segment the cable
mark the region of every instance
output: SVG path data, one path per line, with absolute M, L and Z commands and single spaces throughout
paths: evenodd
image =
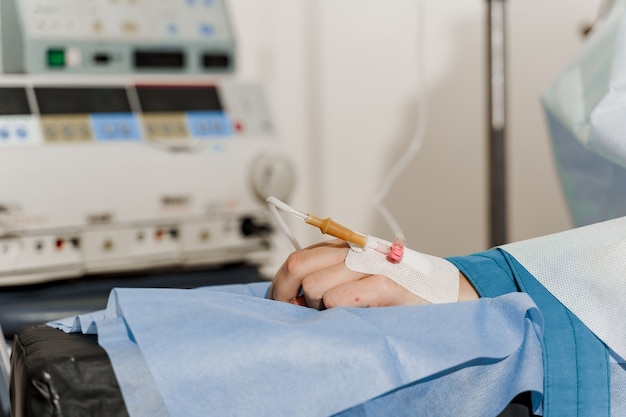
M 386 175 L 378 192 L 374 197 L 373 205 L 396 236 L 396 241 L 393 245 L 398 249 L 403 249 L 405 240 L 404 235 L 398 223 L 385 205 L 384 202 L 397 178 L 419 152 L 423 144 L 427 130 L 428 112 L 428 104 L 423 61 L 424 19 L 423 0 L 417 0 L 417 7 L 417 70 L 418 92 L 417 125 L 413 136 L 406 150 Z M 270 210 L 281 228 L 296 250 L 301 250 L 301 246 L 278 211 L 280 209 L 306 221 L 307 214 L 298 211 L 274 197 L 268 197 L 267 203 Z M 399 259 L 402 256 L 400 251 Z
M 417 0 L 417 50 L 416 48 L 418 90 L 417 125 L 413 137 L 406 150 L 393 167 L 389 171 L 384 179 L 380 189 L 374 199 L 373 204 L 376 209 L 395 235 L 397 237 L 404 239 L 404 235 L 398 223 L 384 203 L 395 181 L 402 172 L 414 158 L 420 150 L 423 144 L 427 130 L 428 112 L 428 103 L 424 70 L 423 58 L 424 34 L 424 23 L 423 0 Z
M 270 195 L 266 200 L 267 205 L 282 231 L 283 231 L 290 241 L 295 250 L 303 249 L 287 224 L 278 211 L 280 209 L 293 215 L 301 219 L 301 220 L 305 220 L 306 214 L 296 210 L 274 197 Z
M 10 355 L 8 346 L 6 342 L 5 336 L 3 332 L 2 327 L 0 327 L 0 377 L 2 377 L 8 386 L 10 381 L 10 368 L 11 370 L 10 361 Z

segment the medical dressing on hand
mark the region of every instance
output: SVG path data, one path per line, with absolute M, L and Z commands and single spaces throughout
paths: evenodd
M 346 258 L 345 265 L 353 271 L 366 274 L 378 274 L 386 276 L 414 294 L 432 303 L 446 303 L 459 301 L 459 270 L 451 263 L 445 259 L 417 252 L 404 247 L 404 257 L 400 263 L 391 263 L 385 255 L 377 251 L 369 249 L 362 250 L 353 246 Z
M 372 236 L 359 233 L 337 223 L 330 218 L 323 219 L 313 215 L 296 210 L 285 203 L 273 197 L 268 197 L 267 202 L 272 212 L 296 249 L 301 248 L 278 213 L 277 208 L 293 215 L 309 224 L 319 228 L 321 232 L 344 240 L 350 244 L 351 249 L 345 260 L 346 266 L 353 271 L 365 274 L 378 274 L 386 276 L 409 291 L 431 303 L 446 303 L 458 301 L 460 272 L 454 265 L 445 259 L 424 254 L 405 248 L 405 242 L 403 238 L 398 238 L 392 243 Z

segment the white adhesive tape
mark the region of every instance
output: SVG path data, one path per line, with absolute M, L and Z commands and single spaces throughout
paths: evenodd
M 371 249 L 363 250 L 350 250 L 345 262 L 346 266 L 351 270 L 366 274 L 378 274 L 386 276 L 416 295 L 432 303 L 445 303 L 458 301 L 459 291 L 459 270 L 451 263 L 445 259 L 424 254 L 405 248 L 402 263 L 392 263 L 387 260 L 385 255 Z

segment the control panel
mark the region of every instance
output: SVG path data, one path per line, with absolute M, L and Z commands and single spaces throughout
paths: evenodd
M 285 199 L 292 189 L 293 173 L 289 161 L 282 154 L 268 106 L 261 86 L 241 82 L 146 79 L 79 80 L 73 82 L 23 76 L 4 79 L 0 86 L 0 196 L 0 285 L 19 285 L 97 273 L 105 273 L 173 266 L 221 265 L 231 262 L 263 263 L 271 254 L 271 224 L 264 201 L 269 193 Z
M 231 71 L 234 67 L 234 42 L 224 0 L 0 0 L 0 29 L 2 33 L 2 53 L 4 73 L 145 73 L 149 72 L 172 73 L 221 73 Z
M 0 83 L 0 147 L 51 144 L 151 142 L 177 144 L 219 143 L 216 139 L 244 138 L 252 136 L 273 136 L 274 127 L 260 87 L 249 84 L 227 83 L 219 86 L 208 84 L 173 84 L 162 83 L 85 85 L 53 84 L 17 85 Z

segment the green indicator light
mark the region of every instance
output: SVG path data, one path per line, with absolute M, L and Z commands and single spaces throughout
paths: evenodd
M 54 68 L 60 68 L 65 67 L 65 49 L 49 49 L 47 52 L 47 62 L 49 67 Z

